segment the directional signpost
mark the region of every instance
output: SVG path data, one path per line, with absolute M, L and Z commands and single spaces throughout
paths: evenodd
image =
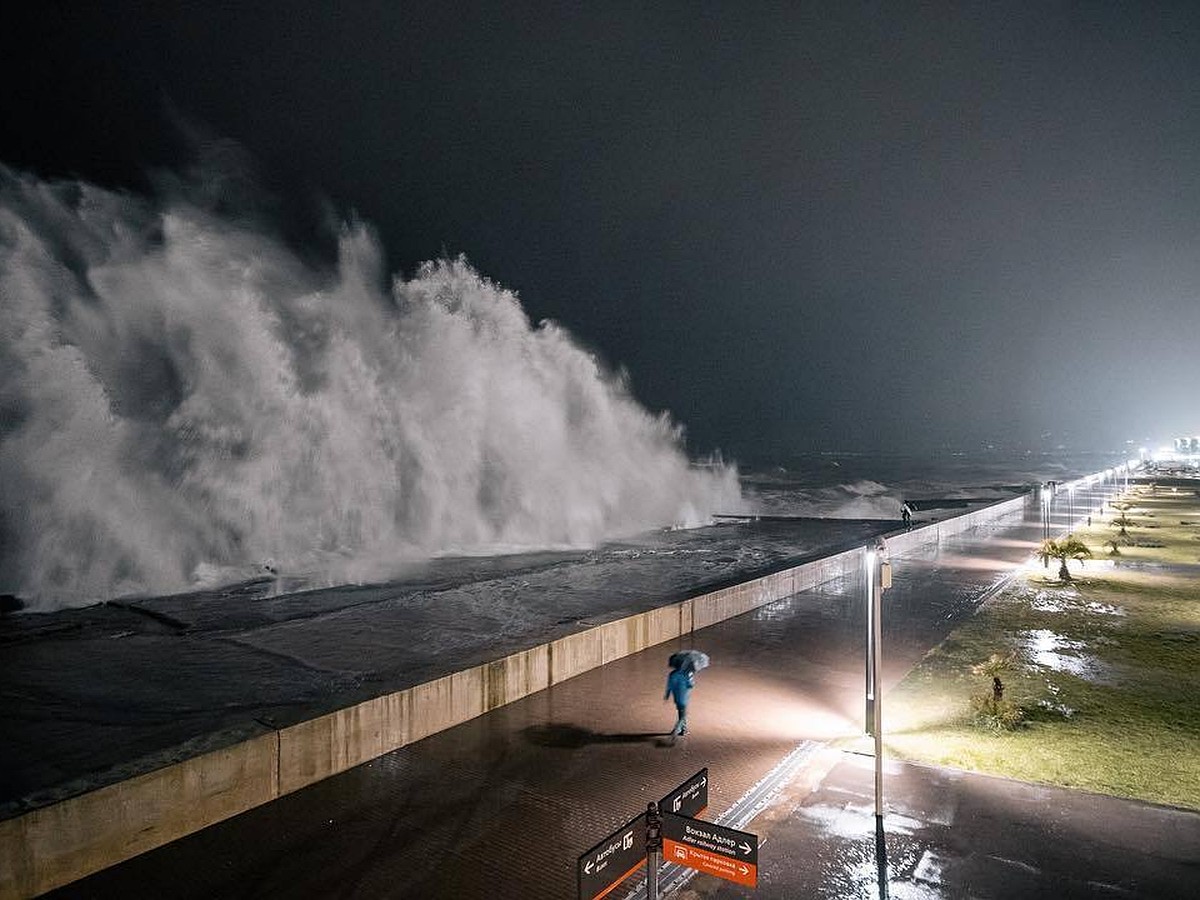
M 595 900 L 606 895 L 618 884 L 644 864 L 646 857 L 646 815 L 643 813 L 610 835 L 578 859 L 578 873 L 579 897 L 583 900 Z
M 660 862 L 676 863 L 750 887 L 756 887 L 758 839 L 755 835 L 696 819 L 708 806 L 708 771 L 707 766 L 669 793 L 657 804 L 649 803 L 647 812 L 636 817 L 578 858 L 577 871 L 580 900 L 596 900 L 605 896 L 649 860 L 647 891 L 649 900 L 657 900 L 657 875 Z
M 663 798 L 658 805 L 662 812 L 696 818 L 708 807 L 708 770 L 706 766 Z
M 758 839 L 757 835 L 667 812 L 662 815 L 663 852 L 665 861 L 685 866 L 749 887 L 757 887 Z

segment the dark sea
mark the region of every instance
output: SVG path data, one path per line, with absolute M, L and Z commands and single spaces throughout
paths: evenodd
M 949 498 L 1005 499 L 1016 490 L 1023 490 L 1047 481 L 1067 481 L 1124 464 L 1129 459 L 1120 452 L 1008 451 L 982 449 L 971 451 L 936 451 L 923 454 L 830 451 L 801 454 L 776 461 L 752 461 L 739 473 L 743 494 L 750 506 L 766 514 L 816 516 L 839 518 L 897 518 L 904 501 Z

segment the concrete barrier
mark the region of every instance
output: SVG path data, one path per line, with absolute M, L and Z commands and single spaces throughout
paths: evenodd
M 336 774 L 607 663 L 862 570 L 864 550 L 857 548 L 675 603 L 587 628 L 583 631 L 469 669 L 364 702 L 0 822 L 0 899 L 29 897 L 53 889 Z M 1023 497 L 888 536 L 893 557 L 1003 518 L 1025 514 L 1027 498 Z
M 0 822 L 0 897 L 27 897 L 37 895 L 266 803 L 278 796 L 279 733 L 270 733 L 151 772 Z
M 889 535 L 887 541 L 891 555 L 895 556 L 914 551 L 923 546 L 939 543 L 946 538 L 973 530 L 979 527 L 1009 519 L 1023 518 L 1035 500 L 1031 495 L 1023 495 L 1018 497 L 1003 501 L 948 519 L 914 527 L 910 530 Z

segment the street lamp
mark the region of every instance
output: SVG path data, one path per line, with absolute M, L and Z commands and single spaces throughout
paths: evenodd
M 1043 541 L 1049 540 L 1051 533 L 1051 526 L 1050 521 L 1052 501 L 1054 493 L 1055 482 L 1049 481 L 1042 485 L 1041 491 L 1042 511 L 1042 535 Z
M 877 544 L 865 552 L 867 584 L 867 622 L 866 699 L 867 719 L 866 732 L 874 736 L 875 762 L 875 814 L 880 820 L 883 816 L 882 793 L 881 653 L 881 592 L 891 587 L 891 565 L 888 559 L 886 544 L 881 538 Z

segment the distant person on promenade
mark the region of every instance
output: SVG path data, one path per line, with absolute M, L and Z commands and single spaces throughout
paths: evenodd
M 906 502 L 902 504 L 902 516 L 903 522 L 906 528 L 911 528 L 911 509 L 908 503 Z
M 677 712 L 677 720 L 671 732 L 671 736 L 687 734 L 687 708 L 691 691 L 694 686 L 694 675 L 692 669 L 686 669 L 680 665 L 674 665 L 668 677 L 664 697 L 664 701 L 670 698 L 674 699 Z

